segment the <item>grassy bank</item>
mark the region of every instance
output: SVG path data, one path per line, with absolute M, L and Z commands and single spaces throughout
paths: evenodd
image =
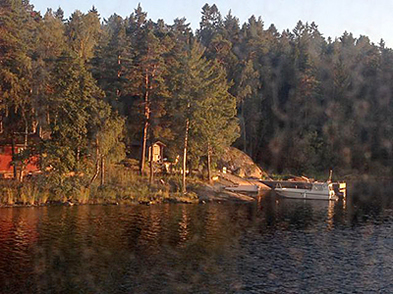
M 104 185 L 101 186 L 98 179 L 94 182 L 90 184 L 88 179 L 76 176 L 61 179 L 50 177 L 46 175 L 41 175 L 19 182 L 12 180 L 0 180 L 0 205 L 5 206 L 30 205 L 66 204 L 70 205 L 77 204 L 132 204 L 143 203 L 147 204 L 167 202 L 174 202 L 191 203 L 198 202 L 198 196 L 193 192 L 189 192 L 184 195 L 181 192 L 181 180 L 180 175 L 157 176 L 150 186 L 148 178 L 141 176 L 129 169 L 117 166 L 109 168 L 107 174 L 107 178 Z M 201 181 L 190 178 L 189 183 L 190 187 L 197 185 Z

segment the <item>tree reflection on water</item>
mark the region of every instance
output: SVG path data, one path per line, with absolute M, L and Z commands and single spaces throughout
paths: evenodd
M 171 293 L 208 292 L 219 293 L 256 291 L 263 292 L 284 292 L 348 291 L 356 289 L 360 291 L 393 291 L 392 281 L 393 218 L 391 202 L 383 200 L 371 202 L 374 207 L 370 208 L 364 197 L 350 197 L 344 202 L 311 201 L 280 199 L 271 193 L 260 197 L 254 204 L 236 203 L 196 205 L 117 206 L 47 207 L 39 208 L 16 208 L 0 210 L 0 293 L 88 292 L 93 293 L 137 293 L 160 292 Z

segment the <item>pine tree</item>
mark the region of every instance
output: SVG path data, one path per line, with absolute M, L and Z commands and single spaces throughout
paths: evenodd
M 240 121 L 241 125 L 242 141 L 242 148 L 244 152 L 247 152 L 247 144 L 250 140 L 247 136 L 247 129 L 250 128 L 255 130 L 255 125 L 251 125 L 251 127 L 249 123 L 246 123 L 246 119 L 250 119 L 258 114 L 258 105 L 254 105 L 256 104 L 251 101 L 254 101 L 260 87 L 259 78 L 259 73 L 254 69 L 252 60 L 249 60 L 242 68 L 241 72 L 238 78 L 239 80 L 237 84 L 236 90 L 236 94 L 239 112 Z M 261 118 L 257 116 L 257 121 Z
M 216 5 L 214 3 L 211 7 L 209 4 L 205 4 L 202 8 L 202 16 L 199 29 L 196 34 L 199 40 L 205 47 L 209 47 L 210 43 L 217 32 L 221 28 L 223 24 L 222 18 L 220 13 Z
M 208 176 L 211 180 L 211 159 L 213 155 L 218 155 L 237 138 L 236 99 L 228 93 L 229 87 L 226 80 L 225 70 L 217 63 L 207 60 L 203 57 L 204 50 L 199 43 L 193 43 L 189 53 L 182 61 L 182 65 L 173 86 L 172 84 L 174 96 L 172 100 L 172 111 L 177 110 L 174 120 L 174 125 L 180 126 L 178 129 L 179 137 L 183 138 L 183 192 L 185 192 L 186 186 L 185 180 L 187 168 L 187 156 L 190 149 L 194 158 L 199 158 L 205 154 L 207 161 Z
M 200 87 L 199 92 L 200 96 L 196 102 L 196 109 L 193 115 L 194 122 L 191 127 L 192 133 L 192 139 L 194 149 L 206 155 L 208 176 L 209 181 L 211 181 L 212 175 L 211 171 L 212 159 L 213 156 L 218 156 L 224 152 L 225 147 L 229 146 L 238 138 L 238 122 L 236 118 L 236 98 L 229 93 L 229 86 L 227 82 L 225 69 L 215 62 L 213 62 L 203 72 L 203 87 Z
M 71 16 L 66 25 L 66 34 L 68 41 L 69 45 L 74 52 L 85 62 L 89 61 L 94 55 L 94 49 L 98 42 L 101 34 L 101 28 L 99 16 L 98 12 L 94 8 L 86 14 L 84 14 L 77 9 Z
M 25 122 L 20 122 L 24 129 L 28 114 L 28 110 L 30 102 L 31 78 L 31 57 L 29 53 L 31 47 L 29 41 L 29 33 L 34 23 L 32 17 L 32 9 L 28 1 L 8 0 L 1 2 L 0 7 L 0 81 L 0 105 L 1 117 L 6 118 L 12 113 L 12 121 L 8 126 L 13 125 L 14 131 L 19 129 L 17 120 L 24 120 Z
M 37 32 L 37 45 L 34 51 L 34 57 L 32 62 L 33 80 L 33 97 L 34 97 L 32 106 L 34 114 L 33 123 L 40 133 L 41 137 L 44 132 L 49 131 L 48 123 L 50 120 L 48 109 L 48 99 L 51 94 L 50 92 L 51 84 L 51 74 L 57 61 L 61 54 L 66 48 L 65 36 L 64 34 L 65 30 L 64 23 L 56 15 L 52 10 L 48 9 L 41 21 L 39 22 Z
M 145 162 L 147 146 L 147 141 L 150 135 L 152 139 L 157 137 L 157 131 L 159 131 L 160 119 L 165 113 L 164 105 L 165 99 L 168 95 L 167 87 L 163 78 L 167 69 L 165 62 L 164 55 L 171 50 L 168 39 L 162 36 L 161 37 L 152 21 L 146 21 L 146 14 L 142 12 L 141 8 L 139 5 L 134 14 L 129 19 L 129 25 L 128 32 L 133 44 L 135 44 L 134 49 L 135 55 L 132 68 L 126 76 L 133 84 L 130 94 L 138 98 L 142 107 L 143 119 L 142 144 L 140 162 L 140 173 L 145 174 Z
M 50 119 L 51 137 L 46 143 L 45 147 L 47 155 L 44 161 L 44 165 L 53 167 L 57 174 L 62 175 L 70 171 L 77 171 L 82 170 L 86 162 L 80 159 L 87 151 L 89 143 L 89 131 L 94 126 L 93 122 L 97 120 L 100 105 L 98 101 L 103 98 L 103 93 L 96 85 L 90 73 L 86 70 L 83 60 L 73 53 L 64 52 L 58 59 L 51 75 L 51 84 L 50 97 L 48 98 Z
M 178 55 L 177 63 L 172 67 L 172 77 L 170 81 L 170 90 L 173 94 L 172 99 L 169 99 L 167 107 L 172 121 L 172 130 L 176 135 L 174 137 L 180 139 L 174 144 L 179 148 L 178 152 L 182 152 L 182 192 L 186 193 L 186 177 L 188 156 L 189 140 L 190 127 L 194 122 L 194 114 L 196 107 L 196 102 L 199 97 L 199 88 L 201 85 L 202 80 L 201 73 L 208 65 L 207 61 L 203 58 L 204 49 L 197 43 L 193 43 L 193 45 L 189 45 L 188 48 L 187 53 L 183 55 Z
M 107 20 L 106 20 L 102 30 L 103 30 L 102 38 L 96 47 L 95 56 L 92 61 L 92 72 L 97 81 L 99 86 L 105 91 L 106 99 L 112 106 L 123 114 L 127 113 L 123 102 L 128 93 L 128 89 L 132 87 L 131 82 L 127 77 L 127 73 L 132 66 L 133 52 L 132 46 L 130 38 L 126 34 L 126 23 L 121 16 L 114 14 Z
M 32 37 L 36 31 L 37 23 L 40 18 L 38 14 L 33 11 L 33 7 L 29 3 L 29 1 L 11 0 L 5 0 L 0 3 L 0 132 L 15 144 L 15 136 L 21 133 L 24 137 L 25 154 L 29 154 L 28 145 L 28 135 L 33 129 L 32 125 L 33 117 L 33 85 L 32 70 L 31 66 L 32 62 L 32 54 L 35 45 L 35 41 Z M 17 178 L 17 165 L 20 166 L 20 181 L 23 176 L 23 170 L 25 156 L 20 155 L 16 156 L 12 147 L 14 166 L 14 178 Z

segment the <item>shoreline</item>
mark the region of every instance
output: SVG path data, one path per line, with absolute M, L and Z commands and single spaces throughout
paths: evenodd
M 0 208 L 12 208 L 41 207 L 69 206 L 68 207 L 85 205 L 122 206 L 146 205 L 169 204 L 191 204 L 220 203 L 250 203 L 257 200 L 257 194 L 252 195 L 245 193 L 227 191 L 223 189 L 223 186 L 218 183 L 214 185 L 210 185 L 206 183 L 200 184 L 196 187 L 190 187 L 188 192 L 184 195 L 179 192 L 170 192 L 163 194 L 158 194 L 152 191 L 149 195 L 144 195 L 143 200 L 133 199 L 106 199 L 103 197 L 96 197 L 83 201 L 68 199 L 64 201 L 53 201 L 49 200 L 43 203 L 29 203 L 18 202 L 10 204 L 11 203 L 0 203 Z
M 260 187 L 259 193 L 251 193 L 225 190 L 225 187 L 244 184 L 249 181 L 249 184 L 255 183 L 244 178 L 234 179 L 230 182 L 226 179 L 221 177 L 212 184 L 197 178 L 190 178 L 187 189 L 187 193 L 183 195 L 179 190 L 179 184 L 172 179 L 167 178 L 161 185 L 159 181 L 153 185 L 149 185 L 146 179 L 137 176 L 129 185 L 113 185 L 109 184 L 103 187 L 95 186 L 81 188 L 71 193 L 66 193 L 54 194 L 48 189 L 35 182 L 25 182 L 21 183 L 13 182 L 4 182 L 0 187 L 0 208 L 43 207 L 93 205 L 115 206 L 120 205 L 128 206 L 141 205 L 153 205 L 169 203 L 176 204 L 232 203 L 251 203 L 257 201 L 264 193 L 270 191 Z M 357 181 L 351 181 L 351 185 L 354 191 L 357 191 L 371 188 L 379 194 L 381 188 L 387 185 L 385 178 L 379 178 L 378 185 L 375 183 L 376 177 L 366 176 L 368 177 L 358 177 Z M 382 181 L 385 185 L 380 185 Z

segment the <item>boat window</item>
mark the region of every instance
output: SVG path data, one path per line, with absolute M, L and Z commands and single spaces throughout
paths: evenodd
M 318 191 L 322 191 L 326 189 L 326 185 L 324 184 L 315 184 L 312 186 L 312 190 Z

